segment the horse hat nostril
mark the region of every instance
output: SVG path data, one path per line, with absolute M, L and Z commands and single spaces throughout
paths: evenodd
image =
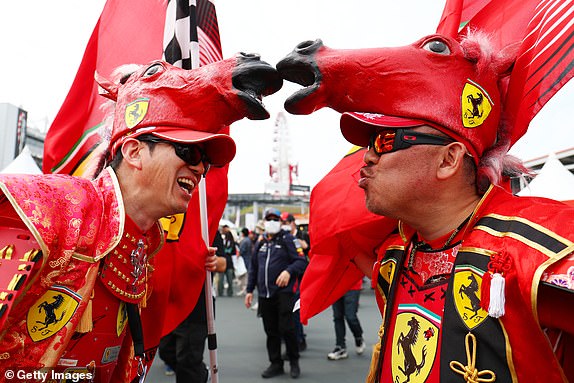
M 261 56 L 259 54 L 255 53 L 251 53 L 239 52 L 238 54 L 241 58 L 255 60 L 260 60 Z
M 296 46 L 295 51 L 296 52 L 300 54 L 310 54 L 316 52 L 319 48 L 323 46 L 323 43 L 321 39 L 317 39 L 313 41 L 309 40 L 300 43 Z

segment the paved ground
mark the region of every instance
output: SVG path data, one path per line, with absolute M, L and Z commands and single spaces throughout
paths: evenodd
M 337 361 L 329 361 L 326 356 L 334 347 L 335 339 L 331 308 L 310 320 L 305 329 L 308 347 L 301 355 L 300 364 L 301 370 L 300 383 L 350 383 L 363 382 L 370 364 L 371 347 L 377 339 L 377 333 L 380 323 L 380 315 L 377 308 L 372 290 L 367 287 L 362 292 L 360 303 L 359 316 L 364 332 L 364 337 L 368 347 L 363 355 L 356 355 L 352 336 L 347 327 L 347 343 L 350 358 Z M 291 381 L 288 372 L 288 364 L 286 364 L 286 374 L 272 379 L 261 379 L 261 373 L 268 365 L 265 343 L 265 338 L 261 321 L 252 310 L 247 310 L 243 304 L 243 297 L 221 297 L 216 300 L 217 321 L 216 326 L 218 345 L 219 383 L 248 383 L 268 381 Z M 161 360 L 157 357 L 146 381 L 154 383 L 175 383 L 175 377 L 165 377 Z M 206 362 L 210 358 L 206 352 Z

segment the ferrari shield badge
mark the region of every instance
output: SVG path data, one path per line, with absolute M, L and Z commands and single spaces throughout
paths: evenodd
M 166 232 L 166 241 L 179 241 L 185 220 L 185 213 L 181 213 L 179 214 L 171 215 L 160 219 L 160 222 L 164 231 Z
M 66 287 L 60 286 L 53 286 L 41 296 L 29 310 L 27 316 L 27 326 L 28 332 L 33 341 L 36 342 L 43 340 L 55 334 L 67 324 L 72 317 L 81 301 L 81 296 Z
M 122 333 L 126 326 L 128 317 L 127 316 L 127 309 L 125 301 L 121 301 L 119 305 L 116 321 L 116 332 L 118 337 L 120 337 Z
M 486 120 L 492 109 L 493 103 L 488 94 L 477 84 L 468 79 L 463 89 L 462 98 L 462 117 L 463 125 L 467 128 L 474 128 L 481 125 Z
M 140 123 L 144 118 L 147 113 L 149 104 L 149 99 L 142 98 L 135 101 L 126 105 L 125 114 L 125 120 L 126 126 L 130 129 Z
M 381 263 L 379 270 L 379 273 L 377 279 L 377 286 L 385 300 L 387 298 L 396 268 L 396 260 L 391 258 Z
M 456 309 L 460 317 L 468 329 L 471 330 L 481 324 L 488 317 L 488 312 L 481 307 L 481 290 L 483 271 L 472 266 L 468 265 L 460 265 L 455 268 L 455 274 L 453 288 L 454 300 Z
M 393 382 L 404 382 L 421 383 L 425 382 L 431 371 L 437 351 L 440 325 L 440 317 L 419 305 L 413 304 L 399 305 L 393 337 L 392 366 Z

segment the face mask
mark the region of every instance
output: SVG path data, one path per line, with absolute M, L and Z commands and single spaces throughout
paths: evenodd
M 281 225 L 279 221 L 265 221 L 264 224 L 265 232 L 269 234 L 275 234 L 279 232 L 281 227 Z
M 281 229 L 288 232 L 291 232 L 291 225 L 285 224 L 287 225 L 283 225 L 282 224 Z

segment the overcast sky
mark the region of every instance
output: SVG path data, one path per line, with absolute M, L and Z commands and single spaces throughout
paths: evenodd
M 320 0 L 216 0 L 224 58 L 230 57 L 238 51 L 259 53 L 264 60 L 274 65 L 300 42 L 321 38 L 326 46 L 333 48 L 354 48 L 405 45 L 434 32 L 444 5 L 439 0 L 356 0 L 349 2 Z M 0 46 L 3 52 L 0 67 L 2 78 L 0 89 L 0 102 L 8 102 L 22 107 L 29 112 L 29 124 L 43 128 L 49 125 L 57 113 L 72 83 L 89 37 L 104 5 L 105 0 L 62 0 L 52 1 L 29 0 L 25 1 L 2 1 L 0 7 Z M 291 161 L 299 165 L 299 180 L 301 184 L 313 186 L 331 169 L 351 146 L 341 136 L 338 126 L 339 114 L 327 109 L 323 109 L 309 116 L 286 115 L 290 133 Z M 236 140 L 238 151 L 230 169 L 229 184 L 231 193 L 263 192 L 265 183 L 269 181 L 268 167 L 272 157 L 272 130 L 277 114 L 283 110 L 283 100 L 299 86 L 286 83 L 280 92 L 265 99 L 265 103 L 272 116 L 269 120 L 255 122 L 244 120 L 234 123 L 231 128 L 231 135 Z M 573 83 L 562 90 L 533 122 L 529 133 L 515 146 L 513 153 L 526 160 L 555 151 L 574 147 L 574 135 L 569 111 L 574 104 Z

